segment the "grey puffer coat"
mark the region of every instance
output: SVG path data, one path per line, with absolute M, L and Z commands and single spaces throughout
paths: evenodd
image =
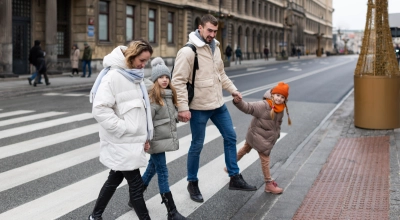
M 284 113 L 282 112 L 275 114 L 274 121 L 270 115 L 271 108 L 267 101 L 247 102 L 242 100 L 238 103 L 233 103 L 238 109 L 247 114 L 252 114 L 253 118 L 249 126 L 248 131 L 246 137 L 246 141 L 251 147 L 255 149 L 259 152 L 269 156 L 271 151 L 273 147 L 280 135 L 281 126 L 282 120 Z
M 179 149 L 179 141 L 177 135 L 177 126 L 176 126 L 178 114 L 176 106 L 173 104 L 172 95 L 172 91 L 169 89 L 164 89 L 165 94 L 163 95 L 164 106 L 161 106 L 155 103 L 151 103 L 151 108 L 154 130 L 154 134 L 153 138 L 150 142 L 150 150 L 146 153 L 152 154 L 164 152 L 169 151 L 174 151 Z

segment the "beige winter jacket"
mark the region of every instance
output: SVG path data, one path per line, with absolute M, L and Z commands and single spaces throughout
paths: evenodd
M 184 47 L 180 49 L 176 57 L 172 80 L 172 84 L 176 88 L 178 101 L 178 110 L 179 112 L 191 109 L 200 110 L 212 110 L 221 107 L 224 103 L 222 92 L 222 88 L 232 93 L 238 89 L 235 86 L 225 73 L 223 62 L 221 58 L 221 53 L 219 47 L 219 42 L 215 40 L 216 44 L 214 54 L 212 52 L 210 46 L 198 38 L 194 31 L 189 35 L 189 39 L 188 43 L 195 45 L 197 49 L 199 68 L 196 73 L 194 97 L 189 107 L 188 104 L 188 95 L 186 85 L 187 81 L 192 82 L 192 69 L 194 65 L 194 59 L 195 55 L 190 47 Z
M 246 102 L 242 100 L 238 103 L 234 103 L 237 108 L 243 112 L 247 114 L 252 114 L 253 118 L 248 129 L 246 137 L 246 142 L 253 148 L 269 157 L 271 151 L 273 147 L 280 135 L 281 125 L 284 112 L 276 113 L 273 121 L 270 115 L 271 108 L 266 100 L 254 102 Z
M 70 59 L 72 68 L 78 68 L 79 64 L 80 50 L 78 49 L 74 50 L 76 51 L 71 52 Z

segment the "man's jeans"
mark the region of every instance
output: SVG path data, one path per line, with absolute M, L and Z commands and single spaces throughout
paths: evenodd
M 91 75 L 91 60 L 82 60 L 83 68 L 82 67 L 83 71 L 83 75 L 81 76 L 86 76 L 86 66 L 88 66 L 89 73 L 88 76 L 89 78 Z
M 197 175 L 199 167 L 200 154 L 203 147 L 205 135 L 206 125 L 209 119 L 212 121 L 219 130 L 224 140 L 224 144 L 225 162 L 228 172 L 229 176 L 233 176 L 239 174 L 239 168 L 237 164 L 236 147 L 236 135 L 229 112 L 225 104 L 219 108 L 212 110 L 190 110 L 191 114 L 190 124 L 192 136 L 192 140 L 188 155 L 187 167 L 188 173 L 187 181 L 198 181 Z
M 38 72 L 37 71 L 35 72 L 30 76 L 32 77 L 28 77 L 32 80 L 35 80 L 36 77 L 40 77 L 38 78 L 38 82 L 41 82 L 41 75 L 38 76 Z
M 144 185 L 148 186 L 153 176 L 154 176 L 157 172 L 159 189 L 161 194 L 164 193 L 170 192 L 170 190 L 168 180 L 168 171 L 167 167 L 166 160 L 165 152 L 161 153 L 153 154 L 150 155 L 150 159 L 146 170 L 142 177 L 144 184 Z

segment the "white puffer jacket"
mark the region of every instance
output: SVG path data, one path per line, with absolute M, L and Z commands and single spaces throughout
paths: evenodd
M 122 171 L 132 170 L 147 166 L 147 160 L 145 154 L 144 147 L 147 137 L 147 128 L 145 104 L 139 82 L 135 83 L 131 82 L 116 70 L 119 69 L 127 69 L 125 62 L 125 58 L 121 50 L 126 50 L 125 46 L 119 46 L 103 59 L 103 67 L 111 66 L 110 71 L 104 76 L 98 89 L 93 104 L 92 114 L 100 125 L 99 133 L 100 139 L 100 160 L 104 165 L 113 170 Z

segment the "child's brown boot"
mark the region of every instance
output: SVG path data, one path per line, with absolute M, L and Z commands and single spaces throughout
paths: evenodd
M 281 194 L 283 191 L 283 189 L 278 187 L 278 186 L 276 182 L 272 180 L 273 181 L 270 181 L 266 182 L 265 187 L 265 192 L 271 193 L 274 194 Z

